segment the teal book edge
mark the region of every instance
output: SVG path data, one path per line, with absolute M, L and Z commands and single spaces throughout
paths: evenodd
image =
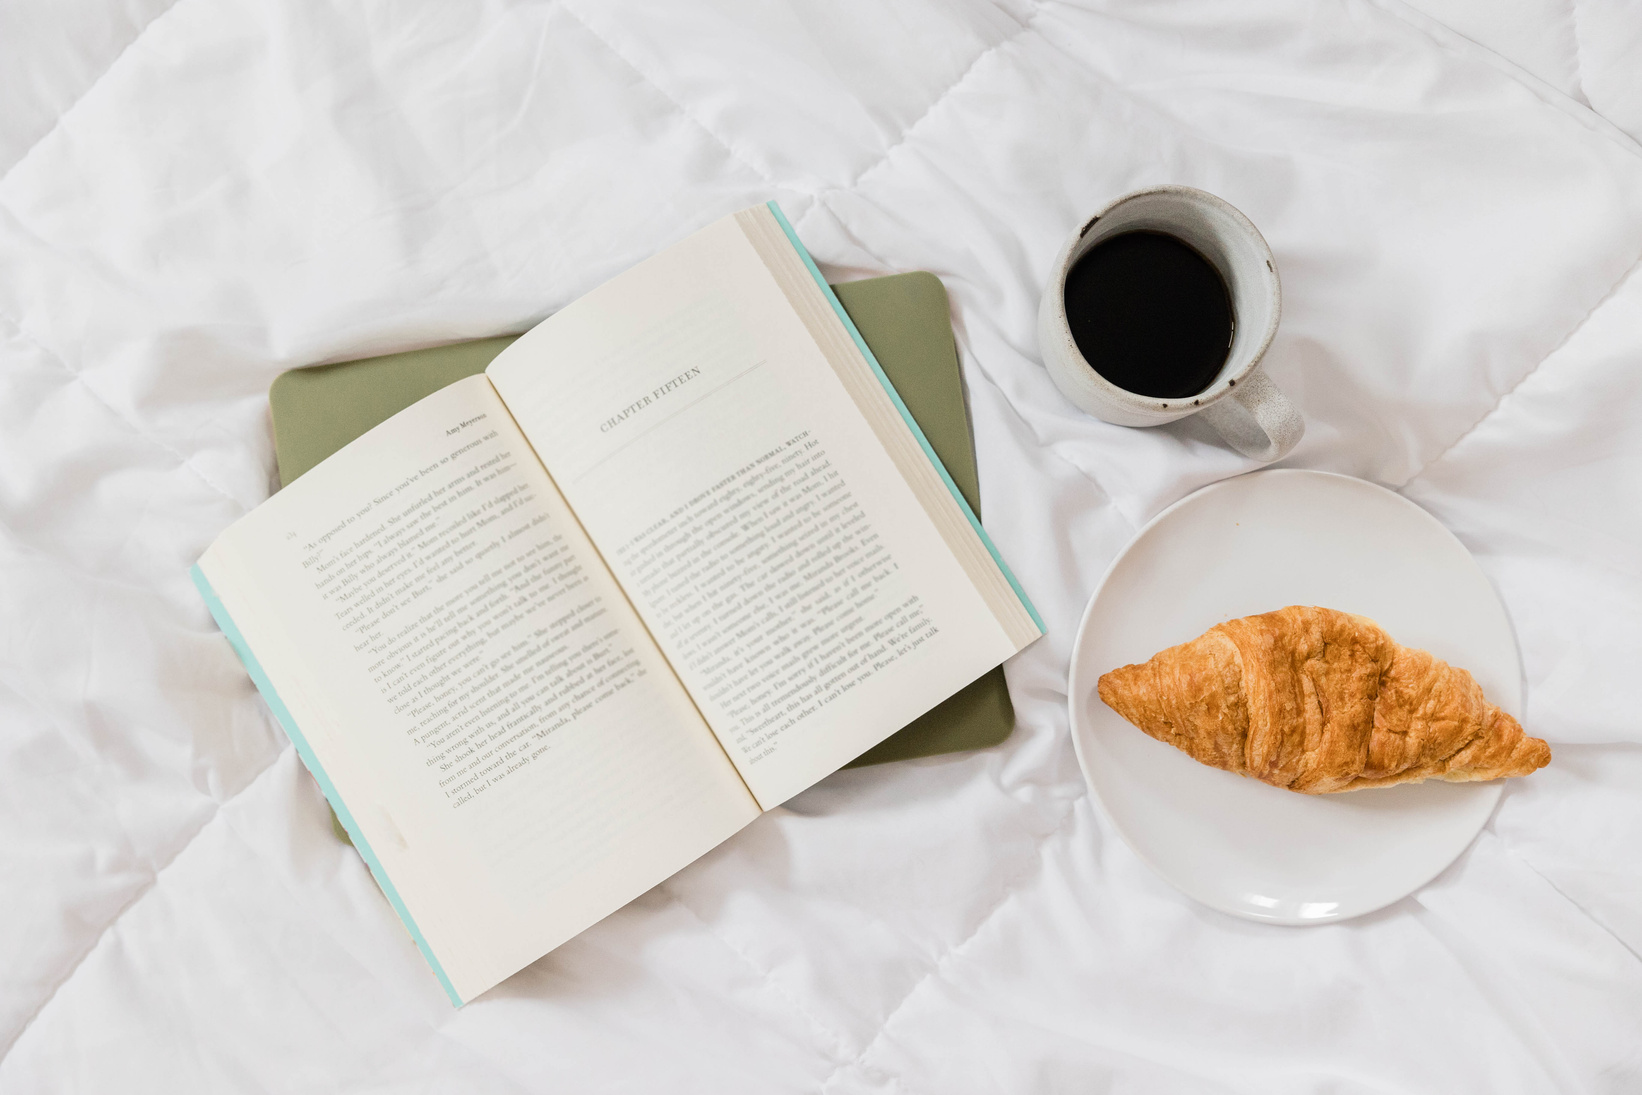
M 352 815 L 259 662 L 198 565 L 189 571 L 211 614 L 244 665 L 256 687 L 297 750 L 300 758 L 315 778 L 347 834 L 454 1005 L 460 1008 L 463 1003 Z M 1042 619 L 928 441 L 861 334 L 775 202 L 766 203 L 794 249 L 825 296 L 922 449 L 1040 632 L 1047 631 Z
M 392 907 L 399 916 L 454 1005 L 460 1009 L 462 1001 L 359 827 L 284 703 L 208 580 L 197 564 L 189 571 L 211 614 L 239 657 L 266 702 L 293 743 L 302 761 L 316 779 L 322 791 Z
M 1046 633 L 1046 626 L 1020 584 L 952 479 L 854 323 L 776 203 L 770 200 L 767 204 L 790 243 L 829 302 L 910 430 L 1001 572 L 1041 633 Z

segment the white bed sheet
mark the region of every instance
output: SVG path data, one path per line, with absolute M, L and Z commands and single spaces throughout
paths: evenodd
M 1479 3 L 1006 0 L 858 0 L 779 7 L 752 0 L 357 5 L 17 0 L 0 17 L 0 1091 L 550 1091 L 1628 1092 L 1642 1090 L 1642 631 L 1642 120 L 1632 77 L 1642 13 L 1615 0 L 1496 13 Z M 772 197 L 834 277 L 927 268 L 950 289 L 976 424 L 987 527 L 1049 623 L 1050 635 L 1008 667 L 1020 725 L 1002 748 L 838 774 L 466 1009 L 452 1011 L 187 582 L 186 569 L 221 529 L 268 494 L 274 478 L 265 391 L 281 369 L 522 328 L 695 226 Z M 1529 728 L 1554 742 L 1553 766 L 1512 786 L 1477 844 L 1431 886 L 1350 924 L 1299 930 L 1247 924 L 1193 905 L 1137 861 L 1088 801 L 1067 736 L 1064 687 L 1073 626 L 1104 567 L 1142 522 L 1193 488 L 1253 468 L 1193 422 L 1145 432 L 1094 423 L 1063 402 L 1038 364 L 1032 327 L 1038 288 L 1064 236 L 1118 192 L 1168 180 L 1225 195 L 1264 230 L 1280 263 L 1286 306 L 1269 371 L 1304 407 L 1310 431 L 1286 464 L 1354 474 L 1402 490 L 1463 538 L 1506 600 L 1523 652 Z M 1565 17 L 1605 28 L 1560 54 Z

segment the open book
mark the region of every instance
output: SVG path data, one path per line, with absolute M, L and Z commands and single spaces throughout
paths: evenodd
M 433 393 L 344 447 L 223 533 L 193 570 L 206 601 L 454 1003 L 466 1002 L 660 882 L 756 818 L 843 765 L 1039 637 L 1041 623 L 774 204 L 724 218 L 602 286 L 528 332 L 478 374 Z

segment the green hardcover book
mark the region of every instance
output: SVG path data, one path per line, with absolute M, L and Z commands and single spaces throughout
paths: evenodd
M 914 272 L 836 285 L 836 294 L 972 510 L 980 514 L 979 486 L 968 414 L 944 288 L 934 274 Z M 287 484 L 382 421 L 454 381 L 480 373 L 514 338 L 498 337 L 367 359 L 289 371 L 276 379 L 269 392 L 280 479 Z M 1014 715 L 1001 666 L 991 671 L 851 762 L 855 766 L 977 749 L 1001 743 L 1013 729 Z
M 1041 637 L 1044 625 L 973 512 L 975 469 L 944 290 L 925 274 L 832 289 L 777 206 L 769 202 L 719 218 L 584 295 L 519 337 L 306 370 L 279 378 L 270 397 L 284 488 L 221 533 L 190 572 L 202 598 L 452 1002 L 462 1005 L 567 941 L 841 767 L 994 744 L 1012 728 L 1007 694 L 993 669 Z

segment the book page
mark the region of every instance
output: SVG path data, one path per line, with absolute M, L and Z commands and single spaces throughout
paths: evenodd
M 528 333 L 493 362 L 488 373 L 763 808 L 769 809 L 843 765 L 1011 655 L 1038 633 L 996 606 L 969 567 L 998 572 L 988 556 L 966 561 L 890 453 L 737 218 L 726 218 L 596 290 Z M 951 497 L 899 418 L 894 421 L 951 510 Z M 1009 607 L 1022 611 L 1004 583 Z
M 222 535 L 199 565 L 298 728 L 367 843 L 431 952 L 461 1000 L 473 997 L 666 878 L 757 816 L 757 806 L 485 377 L 456 382 L 394 417 L 310 471 Z

